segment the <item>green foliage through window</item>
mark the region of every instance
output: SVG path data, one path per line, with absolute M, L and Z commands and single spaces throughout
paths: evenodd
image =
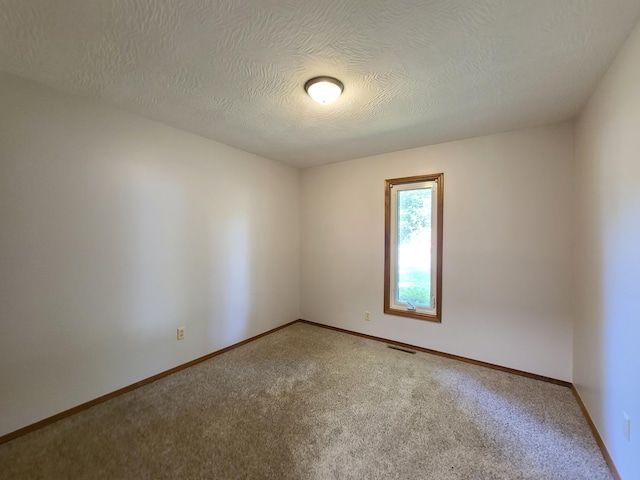
M 437 322 L 441 322 L 441 279 L 442 269 L 439 263 L 442 256 L 442 223 L 443 173 L 386 179 L 385 206 L 385 292 L 384 313 Z
M 398 224 L 399 228 L 398 235 L 398 243 L 401 244 L 409 240 L 414 233 L 424 228 L 431 228 L 431 206 L 432 202 L 431 198 L 432 190 L 428 188 L 423 189 L 398 191 Z
M 429 302 L 430 293 L 428 288 L 413 285 L 406 287 L 399 287 L 399 300 L 402 302 L 409 302 L 415 306 L 423 306 L 430 305 L 430 300 Z
M 398 261 L 397 270 L 398 278 L 396 300 L 404 303 L 409 302 L 415 306 L 430 306 L 431 274 L 430 242 L 431 220 L 432 188 L 418 188 L 410 190 L 398 190 L 397 195 L 397 210 L 398 226 L 397 235 Z

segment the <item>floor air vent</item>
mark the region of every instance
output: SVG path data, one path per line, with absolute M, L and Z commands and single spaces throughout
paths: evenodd
M 396 350 L 401 351 L 406 353 L 415 354 L 416 352 L 416 351 L 401 347 L 398 346 L 388 345 L 387 348 Z

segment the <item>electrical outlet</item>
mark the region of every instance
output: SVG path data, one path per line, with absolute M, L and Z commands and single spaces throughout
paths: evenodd
M 624 434 L 626 439 L 630 441 L 630 419 L 627 414 L 623 411 L 624 427 Z
M 364 314 L 364 318 L 366 321 L 370 321 L 370 313 L 369 311 L 365 311 Z
M 177 340 L 183 340 L 185 335 L 185 327 L 181 327 L 177 329 Z

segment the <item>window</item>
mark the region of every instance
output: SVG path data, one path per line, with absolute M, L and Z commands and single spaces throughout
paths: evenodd
M 443 173 L 437 174 L 386 180 L 385 211 L 385 264 L 384 313 L 415 318 L 437 322 L 441 322 L 442 269 Z

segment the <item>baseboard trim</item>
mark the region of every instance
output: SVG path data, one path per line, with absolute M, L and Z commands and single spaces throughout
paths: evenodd
M 622 480 L 622 479 L 592 419 L 574 384 L 569 382 L 489 363 L 464 357 L 417 346 L 353 331 L 306 320 L 300 318 L 298 322 L 344 333 L 397 346 L 427 353 L 505 372 L 570 388 L 579 405 L 584 416 L 607 464 L 615 480 Z
M 148 384 L 167 376 L 192 366 L 239 347 L 294 324 L 298 322 L 298 319 L 247 339 L 193 360 L 157 374 L 114 391 L 56 414 L 7 434 L 0 436 L 0 444 L 6 443 L 19 437 L 77 413 Z
M 409 348 L 418 351 L 455 360 L 504 372 L 566 387 L 571 389 L 572 385 L 571 382 L 561 380 L 506 367 L 452 354 L 413 345 L 357 332 L 314 322 L 302 319 L 298 319 L 299 322 L 315 326 L 345 333 L 405 348 Z
M 298 319 L 219 350 L 193 360 L 157 374 L 59 413 L 4 435 L 0 436 L 0 444 L 5 443 L 50 424 L 148 384 L 179 371 L 185 369 L 263 337 L 297 323 L 301 323 L 344 333 L 401 347 L 406 348 L 504 372 L 566 387 L 571 389 L 576 399 L 607 464 L 616 480 L 622 479 L 590 415 L 575 386 L 569 382 L 494 364 L 409 344 L 310 321 L 302 319 Z
M 608 451 L 605 444 L 582 399 L 577 389 L 573 383 L 571 389 L 576 400 L 579 405 L 586 420 L 606 462 L 612 474 L 616 480 L 622 480 L 622 479 L 613 460 Z

